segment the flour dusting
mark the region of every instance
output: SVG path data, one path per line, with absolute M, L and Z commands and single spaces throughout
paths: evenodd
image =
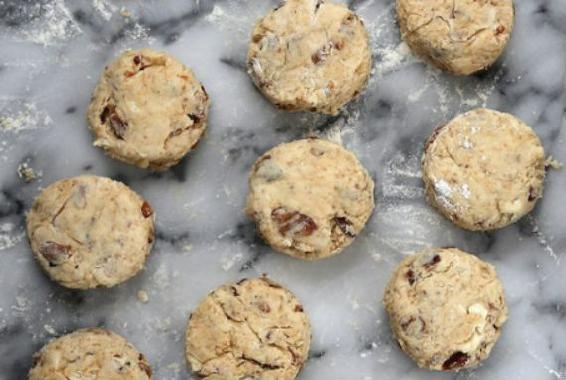
M 73 19 L 63 0 L 53 0 L 45 3 L 39 2 L 30 6 L 24 11 L 33 14 L 38 14 L 40 17 L 29 22 L 21 32 L 25 40 L 47 46 L 55 45 L 69 40 L 82 33 L 81 29 Z
M 0 251 L 10 248 L 14 246 L 23 240 L 25 236 L 25 233 L 19 229 L 12 223 L 2 223 L 0 226 Z

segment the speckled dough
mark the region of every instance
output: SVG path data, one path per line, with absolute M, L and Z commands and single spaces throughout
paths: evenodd
M 458 75 L 468 75 L 490 66 L 500 55 L 504 49 L 510 37 L 514 21 L 514 9 L 512 0 L 396 0 L 397 14 L 402 36 L 414 52 L 431 62 L 440 68 Z
M 133 51 L 126 51 L 106 68 L 94 93 L 88 111 L 88 118 L 91 129 L 96 138 L 94 145 L 101 147 L 113 158 L 144 168 L 155 170 L 165 170 L 179 162 L 199 140 L 206 127 L 209 101 L 206 91 L 189 69 L 176 59 L 166 54 L 147 49 Z
M 141 270 L 150 251 L 154 237 L 154 216 L 150 205 L 124 184 L 103 177 L 91 176 L 80 176 L 55 182 L 41 192 L 27 216 L 27 230 L 32 249 L 38 262 L 51 278 L 66 287 L 83 289 L 98 287 L 110 287 L 127 280 Z
M 187 329 L 186 354 L 189 364 L 198 375 L 207 380 L 233 380 L 240 379 L 291 380 L 295 378 L 307 359 L 311 336 L 310 323 L 300 303 L 292 293 L 267 278 L 263 277 L 256 279 L 246 279 L 239 282 L 224 285 L 209 294 L 191 315 Z
M 79 330 L 52 341 L 33 356 L 33 366 L 29 373 L 29 380 L 151 380 L 152 371 L 145 357 L 122 337 L 108 330 L 99 328 L 88 328 Z
M 281 108 L 294 111 L 305 110 L 330 114 L 337 114 L 340 108 L 360 93 L 367 81 L 371 68 L 371 54 L 369 50 L 367 31 L 358 16 L 344 6 L 318 0 L 287 0 L 282 6 L 272 11 L 257 24 L 253 32 L 248 54 L 248 71 L 257 86 L 272 103 Z
M 474 256 L 454 248 L 444 248 L 425 251 L 405 258 L 396 269 L 385 291 L 384 302 L 393 332 L 402 349 L 421 367 L 436 370 L 455 371 L 474 366 L 488 357 L 490 352 L 500 335 L 502 326 L 507 318 L 507 309 L 501 284 L 493 267 Z
M 487 109 L 475 109 L 457 117 L 444 126 L 437 129 L 427 141 L 423 158 L 423 176 L 428 201 L 447 217 L 460 227 L 470 230 L 491 230 L 501 228 L 513 223 L 532 210 L 538 198 L 542 196 L 545 167 L 544 151 L 540 141 L 532 129 L 511 115 Z
M 257 160 L 252 169 L 249 181 L 250 190 L 247 201 L 246 211 L 249 217 L 255 220 L 260 234 L 275 250 L 303 259 L 314 260 L 324 258 L 340 252 L 344 247 L 348 246 L 364 227 L 374 208 L 374 184 L 367 172 L 353 154 L 340 145 L 321 139 L 304 139 L 277 146 L 266 153 Z

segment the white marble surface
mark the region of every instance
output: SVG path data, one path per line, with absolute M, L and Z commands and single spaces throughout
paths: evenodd
M 375 67 L 367 92 L 336 118 L 280 112 L 271 107 L 255 89 L 244 71 L 246 44 L 254 20 L 276 4 L 266 0 L 115 0 L 0 0 L 0 380 L 25 379 L 34 352 L 51 338 L 80 327 L 96 325 L 110 327 L 126 337 L 150 358 L 157 380 L 192 378 L 185 365 L 183 337 L 188 314 L 208 291 L 227 281 L 266 273 L 298 294 L 314 324 L 311 358 L 300 376 L 300 380 L 487 379 L 566 379 L 566 170 L 549 172 L 544 197 L 532 214 L 513 226 L 494 233 L 470 233 L 454 227 L 425 204 L 418 165 L 425 137 L 440 123 L 465 110 L 484 105 L 515 114 L 534 127 L 542 139 L 547 153 L 566 163 L 565 137 L 566 6 L 563 0 L 516 0 L 517 20 L 512 40 L 503 58 L 488 72 L 467 78 L 454 78 L 421 63 L 401 43 L 394 19 L 393 0 L 351 0 L 350 4 L 364 18 L 371 35 Z M 273 252 L 256 237 L 253 224 L 243 216 L 247 172 L 257 156 L 275 144 L 314 133 L 340 141 L 359 156 L 376 181 L 377 208 L 364 233 L 342 254 L 321 262 L 307 263 Z M 380 302 L 384 286 L 394 266 L 411 251 L 434 245 L 455 246 L 471 251 L 495 265 L 503 282 L 511 316 L 490 358 L 479 368 L 456 375 L 434 373 L 419 369 L 395 346 Z M 66 290 L 49 281 L 35 264 L 24 235 L 24 214 L 41 188 L 55 180 L 83 173 L 104 175 L 124 181 L 152 202 L 157 214 L 157 242 L 144 271 L 132 281 L 113 289 L 82 292 Z M 213 102 L 208 132 L 196 151 L 174 169 L 164 174 L 152 174 L 113 161 L 93 146 L 85 120 L 85 109 L 102 67 L 123 48 L 143 46 L 166 50 L 191 66 L 207 88 Z M 18 175 L 18 167 L 25 163 L 39 174 L 38 180 L 26 184 Z M 143 289 L 150 296 L 147 305 L 139 301 L 136 294 Z

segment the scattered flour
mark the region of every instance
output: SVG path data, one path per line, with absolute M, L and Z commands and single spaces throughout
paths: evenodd
M 471 196 L 471 192 L 468 185 L 467 184 L 463 184 L 461 189 L 461 193 L 462 195 L 465 199 L 469 199 Z
M 26 130 L 36 129 L 40 127 L 51 125 L 53 122 L 47 113 L 37 108 L 36 104 L 27 102 L 22 103 L 15 101 L 7 101 L 3 99 L 0 99 L 0 111 L 3 113 L 0 116 L 0 133 L 4 132 L 17 133 Z
M 106 0 L 93 0 L 93 8 L 106 20 L 110 20 L 115 12 L 116 12 L 118 8 L 113 4 L 109 2 Z
M 243 261 L 244 257 L 242 253 L 237 253 L 235 254 L 231 254 L 228 256 L 224 256 L 221 260 L 221 266 L 224 271 L 227 271 L 231 269 L 234 265 Z
M 14 246 L 23 240 L 25 236 L 25 232 L 20 230 L 12 223 L 4 223 L 0 225 L 0 251 L 10 248 Z
M 52 0 L 47 2 L 38 2 L 30 6 L 27 11 L 34 14 L 38 14 L 41 16 L 27 24 L 21 33 L 26 40 L 46 46 L 56 45 L 56 44 L 67 41 L 82 33 L 82 31 L 78 25 L 73 19 L 71 14 L 65 5 L 64 0 Z

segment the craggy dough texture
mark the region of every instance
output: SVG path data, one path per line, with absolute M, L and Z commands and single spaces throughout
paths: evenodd
M 449 219 L 462 228 L 481 231 L 501 228 L 513 223 L 533 209 L 537 199 L 542 196 L 545 167 L 544 151 L 540 141 L 532 129 L 512 115 L 486 109 L 476 109 L 458 116 L 446 125 L 437 129 L 427 141 L 423 158 L 423 176 L 428 201 Z
M 257 222 L 259 233 L 275 250 L 303 259 L 314 260 L 324 258 L 337 253 L 350 244 L 364 227 L 374 208 L 374 184 L 370 176 L 353 154 L 337 144 L 321 139 L 303 139 L 277 146 L 266 153 L 257 160 L 252 169 L 249 181 L 250 190 L 247 201 L 246 214 Z
M 425 251 L 405 258 L 396 269 L 385 291 L 384 302 L 393 332 L 402 349 L 421 367 L 430 369 L 455 371 L 474 366 L 489 356 L 490 352 L 499 336 L 501 328 L 507 318 L 507 309 L 504 299 L 503 290 L 494 268 L 476 257 L 454 248 L 445 248 Z
M 371 54 L 369 50 L 367 31 L 358 16 L 344 6 L 325 2 L 321 0 L 288 0 L 279 8 L 272 11 L 257 24 L 253 32 L 248 54 L 248 71 L 256 85 L 270 101 L 278 107 L 288 110 L 307 110 L 329 114 L 337 114 L 339 109 L 359 94 L 367 82 L 371 68 Z
M 32 249 L 38 262 L 50 277 L 65 287 L 82 289 L 98 287 L 110 287 L 127 280 L 141 270 L 152 246 L 154 235 L 154 216 L 150 205 L 124 184 L 103 177 L 91 176 L 80 176 L 59 181 L 49 186 L 40 193 L 27 217 L 27 230 Z
M 440 68 L 458 75 L 468 75 L 488 67 L 498 58 L 504 49 L 510 37 L 514 21 L 514 9 L 512 0 L 396 0 L 396 6 L 398 19 L 403 39 L 411 48 L 415 52 Z
M 310 323 L 300 303 L 292 293 L 263 276 L 257 279 L 246 279 L 239 282 L 224 285 L 209 294 L 192 314 L 189 320 L 186 339 L 186 356 L 191 367 L 198 375 L 208 380 L 262 379 L 277 380 L 290 380 L 295 378 L 307 359 L 311 336 Z
M 94 145 L 101 147 L 113 158 L 144 168 L 155 170 L 165 170 L 179 162 L 198 142 L 206 127 L 209 101 L 206 91 L 190 70 L 177 60 L 166 54 L 147 49 L 135 51 L 126 51 L 106 68 L 94 93 L 88 111 L 88 118 L 91 129 L 96 138 Z
M 145 357 L 122 337 L 108 330 L 99 328 L 88 328 L 79 330 L 52 341 L 33 356 L 33 366 L 29 373 L 29 380 L 151 380 L 152 371 Z

